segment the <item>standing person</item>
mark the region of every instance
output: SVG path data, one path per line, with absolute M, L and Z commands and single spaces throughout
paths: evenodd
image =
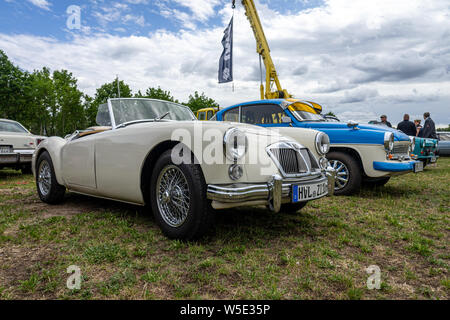
M 414 119 L 414 123 L 416 128 L 416 132 L 415 136 L 420 137 L 420 132 L 422 128 L 421 124 L 421 120 L 419 119 L 415 120 Z
M 417 131 L 416 127 L 414 123 L 410 121 L 410 116 L 407 114 L 405 114 L 403 119 L 405 119 L 403 121 L 398 124 L 397 129 L 401 131 L 409 136 L 416 136 L 417 132 Z
M 391 128 L 392 128 L 392 126 L 390 122 L 388 121 L 387 120 L 387 116 L 385 115 L 383 115 L 379 118 L 381 119 L 381 123 Z
M 424 118 L 425 120 L 423 128 L 421 131 L 421 137 L 426 138 L 438 139 L 437 138 L 436 130 L 435 128 L 435 124 L 433 120 L 431 119 L 429 111 L 424 113 Z

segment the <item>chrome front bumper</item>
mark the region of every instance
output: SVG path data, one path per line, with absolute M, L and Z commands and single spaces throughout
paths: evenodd
M 27 164 L 31 164 L 32 158 L 33 152 L 34 154 L 34 149 L 32 150 L 16 150 L 15 149 L 13 153 L 4 153 L 0 154 L 0 165 L 16 165 Z
M 335 175 L 335 169 L 329 168 L 319 175 L 298 179 L 294 178 L 283 178 L 278 175 L 273 175 L 271 180 L 267 183 L 255 184 L 241 184 L 219 185 L 208 185 L 207 194 L 207 198 L 217 203 L 224 204 L 223 208 L 228 208 L 240 206 L 248 204 L 264 204 L 269 206 L 272 211 L 279 212 L 282 204 L 291 202 L 292 196 L 292 186 L 297 185 L 306 185 L 323 182 L 327 180 L 328 186 L 328 196 L 334 195 Z M 324 195 L 314 199 L 325 196 Z

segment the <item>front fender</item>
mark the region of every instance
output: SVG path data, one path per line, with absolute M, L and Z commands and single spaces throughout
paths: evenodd
M 64 181 L 62 177 L 62 148 L 66 145 L 67 141 L 65 139 L 58 137 L 50 137 L 41 142 L 36 150 L 33 155 L 32 162 L 32 168 L 35 178 L 37 174 L 36 170 L 38 169 L 36 167 L 38 158 L 43 152 L 47 151 L 49 154 L 53 163 L 53 165 L 57 182 L 62 185 L 65 185 Z

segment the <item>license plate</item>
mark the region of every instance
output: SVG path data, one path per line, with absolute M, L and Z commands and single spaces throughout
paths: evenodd
M 292 203 L 302 202 L 315 199 L 320 198 L 328 194 L 328 185 L 327 181 L 318 183 L 305 185 L 294 185 L 292 188 Z
M 8 154 L 13 153 L 13 150 L 11 146 L 0 146 L 0 154 Z
M 424 169 L 423 164 L 420 160 L 418 163 L 417 161 L 414 165 L 414 171 L 415 173 L 422 172 Z

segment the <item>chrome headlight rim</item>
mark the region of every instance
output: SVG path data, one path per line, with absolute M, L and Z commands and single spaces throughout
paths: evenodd
M 248 139 L 245 133 L 241 130 L 237 128 L 230 128 L 225 132 L 223 141 L 224 147 L 224 152 L 228 160 L 233 161 L 237 161 L 243 158 L 246 154 L 248 150 Z M 244 146 L 238 146 L 236 149 L 231 141 L 232 137 L 241 137 L 241 139 L 237 139 L 237 143 L 244 141 Z
M 384 147 L 387 152 L 392 152 L 394 148 L 394 133 L 390 132 L 386 132 L 384 138 Z
M 322 132 L 320 132 L 316 135 L 315 142 L 315 146 L 316 150 L 320 156 L 325 156 L 330 150 L 330 139 L 328 135 Z

